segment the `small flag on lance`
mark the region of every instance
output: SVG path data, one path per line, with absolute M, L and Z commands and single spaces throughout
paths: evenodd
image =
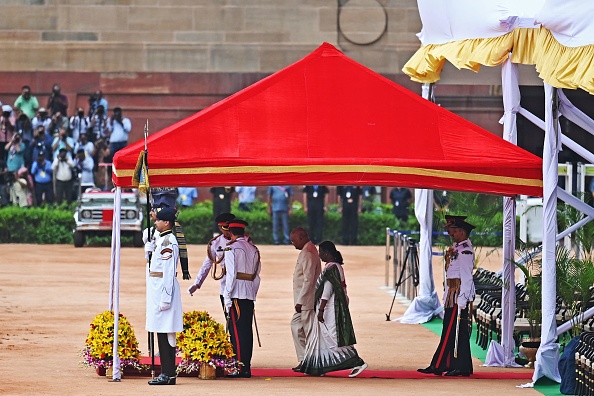
M 149 180 L 148 163 L 148 148 L 147 144 L 148 132 L 148 119 L 145 124 L 144 133 L 144 151 L 141 151 L 136 165 L 133 177 L 132 184 L 137 187 L 146 194 L 148 199 L 150 184 Z

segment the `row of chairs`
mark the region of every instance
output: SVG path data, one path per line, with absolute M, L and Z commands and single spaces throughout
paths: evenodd
M 476 344 L 486 350 L 492 338 L 501 341 L 502 290 L 503 281 L 500 275 L 494 272 L 478 268 L 474 275 L 476 293 L 474 314 L 477 327 Z M 514 336 L 517 346 L 525 333 L 527 334 L 529 329 L 523 308 L 526 304 L 527 295 L 525 286 L 522 284 L 515 284 L 515 296 L 517 305 L 516 310 L 515 329 Z
M 575 395 L 594 396 L 594 332 L 585 332 L 580 335 L 579 343 L 576 348 L 575 353 L 576 377 L 576 384 Z
M 486 350 L 492 338 L 501 341 L 502 288 L 503 280 L 498 273 L 478 268 L 475 273 L 474 277 L 476 292 L 474 316 L 477 326 L 476 344 Z M 516 284 L 515 288 L 516 298 L 516 312 L 514 326 L 514 338 L 517 346 L 519 346 L 523 338 L 529 336 L 530 328 L 527 317 L 527 313 L 529 305 L 526 287 L 522 284 Z M 571 319 L 571 310 L 564 305 L 561 299 L 557 297 L 556 306 L 556 314 L 557 326 Z M 594 331 L 594 316 L 580 323 L 579 331 Z M 586 304 L 585 310 L 594 306 L 594 299 L 590 299 Z M 570 337 L 560 337 L 566 342 Z M 576 303 L 583 304 L 581 301 Z
M 476 339 L 476 343 L 485 350 L 488 344 L 493 337 L 495 329 L 495 318 L 500 314 L 501 308 L 501 297 L 503 281 L 500 275 L 494 272 L 479 268 L 475 272 L 474 279 L 476 295 L 474 303 L 474 317 L 477 329 Z

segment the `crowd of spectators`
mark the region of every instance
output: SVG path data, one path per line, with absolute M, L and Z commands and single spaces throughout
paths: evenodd
M 69 105 L 67 96 L 62 93 L 60 84 L 54 84 L 45 106 L 40 106 L 38 99 L 33 95 L 29 86 L 23 86 L 13 105 L 0 101 L 2 112 L 0 119 L 0 205 L 37 206 L 75 200 L 82 189 L 97 188 L 105 190 L 110 188 L 110 164 L 114 154 L 126 146 L 132 126 L 130 120 L 124 116 L 121 107 L 113 108 L 112 114 L 108 116 L 108 102 L 99 90 L 90 96 L 87 111 L 80 106 L 70 117 L 68 111 Z

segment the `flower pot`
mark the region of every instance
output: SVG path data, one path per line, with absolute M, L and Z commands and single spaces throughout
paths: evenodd
M 199 377 L 201 379 L 207 380 L 211 380 L 216 379 L 216 368 L 210 365 L 205 363 L 200 366 Z
M 529 339 L 526 341 L 522 342 L 518 350 L 527 358 L 528 362 L 525 366 L 530 368 L 534 367 L 534 363 L 536 360 L 536 356 L 538 349 L 540 345 L 540 339 Z

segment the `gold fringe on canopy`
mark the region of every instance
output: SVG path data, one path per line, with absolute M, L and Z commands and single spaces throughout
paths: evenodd
M 566 47 L 559 43 L 548 29 L 542 28 L 519 28 L 505 35 L 493 38 L 461 40 L 437 45 L 432 44 L 423 46 L 412 56 L 402 69 L 404 73 L 410 76 L 412 80 L 422 83 L 431 83 L 439 80 L 441 71 L 447 60 L 459 69 L 468 69 L 478 72 L 481 66 L 496 66 L 502 64 L 512 51 L 512 62 L 519 64 L 535 65 L 540 77 L 547 83 L 558 88 L 583 89 L 594 95 L 594 44 L 580 47 Z

